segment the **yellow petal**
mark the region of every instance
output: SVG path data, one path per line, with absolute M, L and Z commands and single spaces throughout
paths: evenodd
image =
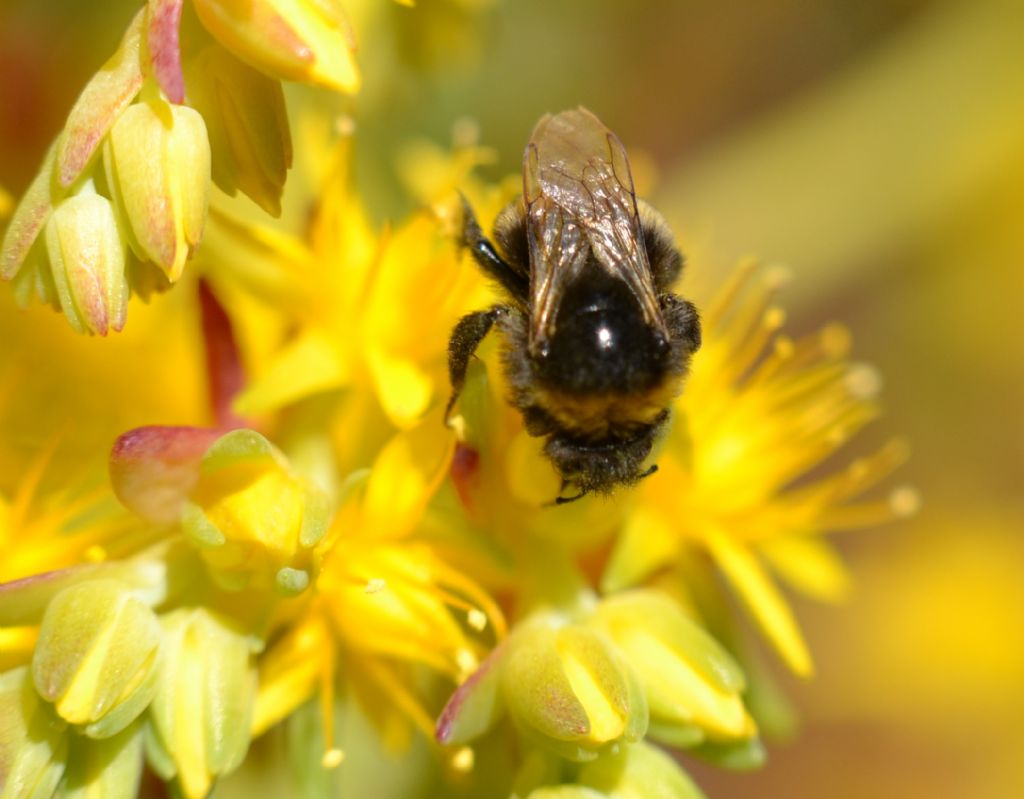
M 439 419 L 431 416 L 413 430 L 401 432 L 391 439 L 374 462 L 367 485 L 364 503 L 364 523 L 369 536 L 399 536 L 409 532 L 418 521 L 424 509 L 447 473 L 454 446 L 451 436 Z
M 713 557 L 749 612 L 762 629 L 788 666 L 798 675 L 808 678 L 814 671 L 809 651 L 791 609 L 768 573 L 750 551 L 719 531 L 712 531 L 707 536 L 707 544 Z
M 618 538 L 602 577 L 602 589 L 607 592 L 617 591 L 639 583 L 656 570 L 671 561 L 678 552 L 679 543 L 677 531 L 667 522 L 662 514 L 639 505 L 629 516 L 623 529 Z
M 317 330 L 311 330 L 294 341 L 278 355 L 268 370 L 239 395 L 235 402 L 235 410 L 242 416 L 276 409 L 305 396 L 340 387 L 349 380 L 349 370 L 337 346 L 330 337 Z
M 209 46 L 188 64 L 190 94 L 189 103 L 205 118 L 211 145 L 213 178 L 220 189 L 233 196 L 239 189 L 275 218 L 281 214 L 281 194 L 292 159 L 292 147 L 282 88 L 279 83 L 238 60 L 220 46 Z
M 373 376 L 382 406 L 395 425 L 402 428 L 407 428 L 416 423 L 426 410 L 432 397 L 434 388 L 433 381 L 417 364 L 410 360 L 389 355 L 374 348 L 368 354 L 368 363 Z
M 826 541 L 817 537 L 788 537 L 760 542 L 756 548 L 781 578 L 794 588 L 818 600 L 837 602 L 846 598 L 850 590 L 850 576 L 845 566 L 832 546 Z

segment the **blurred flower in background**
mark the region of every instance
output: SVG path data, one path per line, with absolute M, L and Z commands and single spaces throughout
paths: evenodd
M 0 10 L 0 118 L 0 216 L 7 218 L 0 306 L 0 670 L 0 780 L 10 795 L 148 795 L 162 779 L 187 796 L 309 795 L 504 796 L 1014 796 L 1024 788 L 1019 760 L 1024 652 L 1013 635 L 1024 599 L 1018 582 L 1023 381 L 1012 315 L 1022 291 L 1024 180 L 1022 13 L 1010 0 L 782 3 L 740 14 L 715 4 L 561 5 L 450 0 L 431 4 L 259 2 L 246 17 L 230 2 L 112 2 L 95 9 L 56 0 Z M 491 291 L 456 246 L 461 190 L 486 225 L 518 191 L 518 163 L 527 132 L 542 113 L 580 104 L 593 108 L 628 144 L 640 193 L 665 213 L 689 259 L 685 287 L 705 314 L 706 339 L 658 460 L 662 470 L 633 491 L 545 510 L 559 482 L 507 403 L 493 341 L 470 368 L 456 436 L 442 426 L 447 335 L 460 314 L 487 303 Z M 880 533 L 823 538 L 822 533 L 874 526 L 917 510 L 917 493 L 886 478 L 907 454 L 891 432 L 906 433 L 915 456 L 898 475 L 921 489 L 923 512 Z M 784 293 L 777 268 L 734 267 L 749 252 L 788 266 Z M 32 294 L 61 308 L 64 317 L 29 302 Z M 791 597 L 779 582 L 827 606 Z

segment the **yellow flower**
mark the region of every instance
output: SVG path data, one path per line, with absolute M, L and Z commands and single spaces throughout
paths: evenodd
M 749 295 L 743 292 L 754 270 L 748 265 L 704 311 L 705 340 L 677 406 L 675 424 L 658 459 L 659 473 L 639 486 L 635 506 L 612 553 L 602 583 L 606 591 L 634 585 L 666 566 L 677 565 L 683 585 L 692 574 L 686 554 L 691 547 L 704 547 L 776 650 L 796 673 L 806 676 L 812 672 L 811 656 L 794 617 L 768 567 L 796 588 L 826 600 L 841 597 L 848 583 L 844 570 L 820 533 L 874 525 L 913 511 L 916 501 L 909 489 L 896 490 L 887 500 L 856 502 L 857 497 L 888 474 L 905 456 L 905 447 L 897 441 L 829 476 L 807 476 L 878 414 L 874 399 L 880 379 L 869 367 L 847 363 L 848 337 L 843 329 L 830 325 L 818 335 L 795 341 L 777 334 L 785 315 L 770 302 L 779 277 L 769 272 Z
M 385 445 L 368 473 L 355 476 L 348 495 L 319 549 L 323 559 L 313 603 L 294 623 L 291 633 L 271 647 L 261 664 L 261 680 L 255 727 L 261 731 L 321 691 L 326 757 L 332 758 L 333 740 L 330 704 L 338 671 L 343 668 L 360 696 L 368 699 L 368 690 L 389 695 L 392 710 L 373 713 L 392 746 L 407 742 L 407 721 L 429 735 L 433 729 L 432 713 L 409 683 L 410 669 L 427 669 L 454 681 L 463 679 L 478 666 L 484 652 L 483 640 L 504 636 L 503 613 L 474 580 L 449 565 L 433 545 L 414 539 L 427 508 L 447 470 L 451 445 L 437 415 L 414 430 L 399 432 Z
M 464 269 L 450 224 L 457 198 L 449 192 L 444 202 L 416 214 L 395 229 L 373 230 L 360 200 L 349 185 L 349 141 L 344 137 L 321 157 L 331 163 L 307 236 L 299 238 L 273 229 L 219 218 L 204 251 L 219 282 L 271 302 L 299 327 L 293 335 L 269 349 L 274 354 L 235 403 L 242 414 L 266 413 L 316 393 L 368 385 L 392 426 L 409 429 L 449 390 L 444 360 L 448 333 L 466 307 L 487 293 L 483 282 L 473 269 Z M 365 416 L 371 412 L 362 402 L 351 402 L 344 425 L 350 430 L 366 427 Z M 472 164 L 464 162 L 458 166 L 464 176 Z M 488 202 L 497 206 L 497 195 Z

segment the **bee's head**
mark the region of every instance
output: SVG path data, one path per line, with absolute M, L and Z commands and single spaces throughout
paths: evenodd
M 581 495 L 594 492 L 606 494 L 623 485 L 631 485 L 652 472 L 644 465 L 659 431 L 667 418 L 666 412 L 656 423 L 642 428 L 633 436 L 625 439 L 598 443 L 582 441 L 564 433 L 556 433 L 548 438 L 544 451 L 566 483 L 570 484 L 580 491 Z

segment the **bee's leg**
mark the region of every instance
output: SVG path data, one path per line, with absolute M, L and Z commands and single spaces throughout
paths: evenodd
M 508 313 L 508 307 L 497 305 L 487 310 L 474 312 L 465 316 L 457 323 L 450 337 L 448 348 L 448 361 L 450 382 L 452 387 L 452 394 L 446 407 L 444 419 L 447 425 L 453 408 L 463 388 L 469 361 L 498 318 Z
M 567 497 L 562 495 L 566 489 L 574 484 L 570 479 L 563 477 L 561 483 L 558 496 L 550 502 L 545 503 L 543 507 L 550 507 L 559 506 L 571 503 L 581 499 L 590 492 L 586 490 L 581 490 L 577 494 Z
M 642 480 L 654 474 L 658 471 L 658 464 L 653 464 L 637 477 L 637 481 Z
M 463 214 L 463 226 L 461 244 L 469 249 L 475 261 L 488 276 L 495 280 L 515 299 L 524 305 L 528 302 L 529 290 L 529 273 L 511 265 L 501 258 L 491 242 L 487 239 L 479 225 L 467 200 L 462 196 Z

